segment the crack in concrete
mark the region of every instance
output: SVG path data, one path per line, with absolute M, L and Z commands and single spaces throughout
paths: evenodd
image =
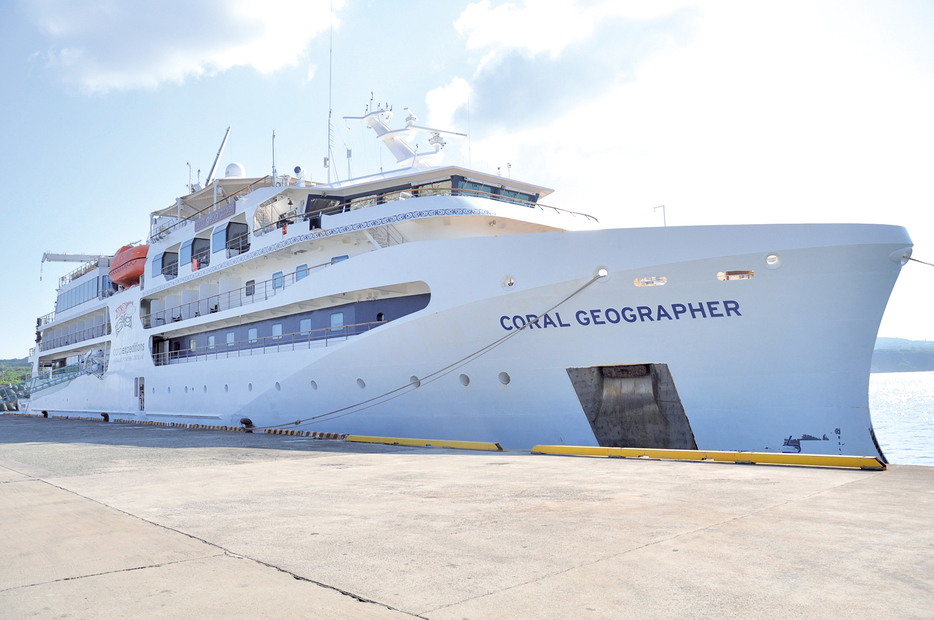
M 215 557 L 218 557 L 223 554 L 217 553 L 218 554 L 209 555 L 196 558 L 191 558 L 143 566 L 132 567 L 82 575 L 61 578 L 48 581 L 22 585 L 0 590 L 1 593 L 27 588 L 94 577 L 143 570 L 153 568 L 157 568 Z
M 422 620 L 429 620 L 423 616 L 393 607 L 387 604 L 367 598 L 328 584 L 304 577 L 281 567 L 241 554 L 237 554 L 222 546 L 194 535 L 153 521 L 107 504 L 103 502 L 39 478 L 33 478 L 32 480 L 44 483 L 54 488 L 97 504 L 148 524 L 192 539 L 219 550 L 226 556 L 238 559 L 244 559 L 276 570 L 291 576 L 297 580 L 307 582 L 339 593 L 352 598 L 360 602 L 372 604 Z M 132 568 L 100 573 L 100 575 L 138 570 L 219 556 L 220 554 L 200 557 L 146 567 Z M 47 582 L 52 583 L 87 577 L 92 577 L 97 575 L 86 575 L 86 576 L 66 578 Z M 14 589 L 44 584 L 32 584 L 28 586 L 19 586 Z M 8 590 L 0 590 L 1 593 Z
M 779 503 L 761 508 L 748 513 L 736 516 L 664 538 L 651 541 L 624 551 L 569 567 L 500 589 L 420 612 L 427 614 L 498 594 L 564 574 L 574 570 L 595 565 L 600 563 L 627 555 L 633 552 L 678 539 L 754 516 L 792 503 L 802 501 L 845 486 L 868 479 L 868 476 L 856 480 L 852 480 L 817 491 L 805 496 L 787 500 Z

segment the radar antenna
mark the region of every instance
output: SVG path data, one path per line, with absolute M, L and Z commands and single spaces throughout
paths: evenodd
M 446 143 L 442 135 L 463 137 L 467 134 L 417 125 L 418 117 L 408 108 L 403 108 L 407 114 L 405 128 L 395 130 L 391 129 L 388 123 L 392 121 L 392 110 L 387 104 L 385 108 L 381 106 L 375 109 L 368 107 L 368 113 L 361 117 L 342 117 L 346 120 L 355 120 L 366 121 L 368 127 L 374 130 L 379 140 L 383 142 L 394 156 L 400 165 L 416 168 L 426 168 L 438 164 L 443 157 L 442 150 Z M 433 147 L 433 151 L 420 154 L 409 144 L 415 137 L 419 131 L 425 131 L 431 134 L 429 144 Z

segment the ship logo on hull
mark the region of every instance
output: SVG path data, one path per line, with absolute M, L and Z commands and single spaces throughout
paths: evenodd
M 113 324 L 116 334 L 119 334 L 124 327 L 132 327 L 132 317 L 136 310 L 134 302 L 130 301 L 131 302 L 126 302 L 117 307 L 114 314 L 115 318 Z

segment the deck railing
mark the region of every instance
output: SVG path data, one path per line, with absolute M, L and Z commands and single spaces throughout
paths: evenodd
M 431 196 L 464 196 L 481 198 L 523 206 L 544 211 L 549 210 L 598 222 L 597 218 L 585 213 L 559 208 L 500 194 L 464 188 L 416 188 L 402 191 L 398 190 L 368 197 L 356 206 L 350 201 L 323 210 L 306 213 L 299 213 L 293 210 L 279 216 L 276 221 L 254 229 L 253 234 L 258 237 L 276 230 L 284 229 L 282 235 L 287 234 L 287 227 L 323 214 L 330 215 L 361 209 L 396 201 Z
M 330 327 L 275 336 L 260 337 L 228 343 L 201 346 L 191 349 L 153 353 L 153 360 L 156 366 L 247 356 L 260 355 L 285 351 L 291 351 L 311 348 L 314 345 L 326 347 L 337 342 L 344 342 L 353 336 L 361 334 L 386 323 L 386 321 L 353 324 L 339 327 Z
M 109 321 L 107 323 L 95 326 L 79 331 L 42 341 L 39 345 L 39 350 L 44 351 L 60 347 L 111 334 L 111 325 Z
M 334 259 L 294 272 L 244 286 L 235 290 L 217 294 L 179 305 L 146 314 L 141 314 L 140 319 L 144 328 L 148 329 L 186 320 L 231 309 L 266 301 L 311 274 L 313 270 L 318 270 L 340 261 Z

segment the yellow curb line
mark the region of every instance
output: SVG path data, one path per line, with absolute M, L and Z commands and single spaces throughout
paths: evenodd
M 712 451 L 602 447 L 539 445 L 532 448 L 532 454 L 570 455 L 577 456 L 598 456 L 624 458 L 636 458 L 645 457 L 655 459 L 728 462 L 746 464 L 772 464 L 854 468 L 883 471 L 887 468 L 878 458 L 861 456 L 747 452 L 735 451 Z

